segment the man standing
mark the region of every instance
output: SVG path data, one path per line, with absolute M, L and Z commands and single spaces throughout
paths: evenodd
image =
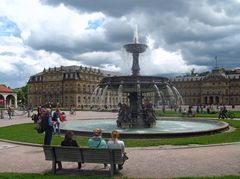
M 43 123 L 43 128 L 45 132 L 44 143 L 44 145 L 51 145 L 52 136 L 53 130 L 53 123 L 52 119 L 51 112 L 48 108 L 42 120 L 44 121 L 42 121 Z

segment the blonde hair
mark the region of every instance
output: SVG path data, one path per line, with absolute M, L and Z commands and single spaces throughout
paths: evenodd
M 119 137 L 119 132 L 117 130 L 113 130 L 111 134 L 112 138 L 113 141 L 117 141 L 117 140 Z
M 101 136 L 102 132 L 103 131 L 99 128 L 95 128 L 93 131 L 93 135 L 96 136 Z

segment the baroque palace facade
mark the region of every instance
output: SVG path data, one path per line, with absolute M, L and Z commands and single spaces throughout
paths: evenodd
M 188 105 L 240 105 L 240 69 L 232 70 L 226 70 L 223 68 L 219 68 L 215 67 L 211 72 L 207 72 L 200 74 L 193 74 L 185 76 L 176 77 L 171 79 L 176 88 L 178 89 L 183 98 L 185 104 Z
M 73 105 L 78 108 L 89 108 L 93 106 L 96 108 L 104 104 L 111 108 L 116 108 L 119 101 L 117 93 L 109 92 L 105 95 L 104 103 L 99 102 L 103 98 L 99 95 L 96 95 L 102 93 L 94 91 L 102 78 L 109 76 L 120 75 L 115 73 L 81 66 L 64 66 L 46 69 L 44 69 L 41 73 L 31 76 L 28 82 L 28 104 L 36 107 L 40 105 L 51 104 L 54 106 L 69 107 Z M 180 76 L 170 79 L 174 85 L 179 91 L 183 98 L 185 105 L 240 105 L 240 69 L 232 70 L 226 70 L 223 68 L 214 68 L 211 72 L 207 72 L 199 74 L 194 73 L 186 76 Z M 153 104 L 157 104 L 157 94 L 150 94 L 146 96 Z M 121 102 L 128 103 L 126 95 Z
M 35 106 L 50 104 L 53 106 L 70 107 L 71 105 L 80 108 L 89 108 L 94 105 L 95 105 L 96 101 L 92 95 L 97 86 L 101 79 L 107 76 L 112 76 L 116 75 L 116 73 L 104 71 L 99 69 L 94 69 L 86 67 L 80 66 L 60 66 L 62 67 L 57 67 L 46 69 L 42 72 L 35 75 L 31 76 L 28 82 L 28 104 L 37 107 Z M 110 107 L 116 107 L 118 102 L 117 95 L 109 92 L 108 96 L 110 96 L 108 100 Z

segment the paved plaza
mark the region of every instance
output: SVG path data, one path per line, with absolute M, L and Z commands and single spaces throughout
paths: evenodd
M 126 148 L 129 158 L 121 172 L 123 176 L 139 178 L 168 178 L 190 176 L 210 176 L 233 175 L 240 175 L 240 143 L 231 143 L 233 144 L 220 145 L 198 146 L 190 145 L 192 146 L 183 146 L 179 147 L 169 146 L 138 148 Z M 51 168 L 51 162 L 45 161 L 42 147 L 25 145 L 1 141 L 0 144 L 0 172 L 15 172 L 38 173 L 48 172 Z M 102 173 L 106 173 L 106 169 L 103 169 L 103 165 L 95 164 L 83 164 L 83 171 L 77 171 L 77 163 L 63 163 L 63 167 L 68 169 L 59 173 L 64 174 L 77 174 L 75 175 L 88 174 L 86 170 L 95 169 L 96 172 Z M 105 118 L 116 117 L 117 113 L 109 113 L 103 112 L 99 113 L 95 112 L 79 112 L 74 116 L 68 116 L 68 120 L 72 120 L 98 117 Z M 15 124 L 32 122 L 31 119 L 26 117 L 26 115 L 18 115 L 13 117 L 13 120 L 8 120 L 7 118 L 0 120 L 0 126 L 5 126 Z

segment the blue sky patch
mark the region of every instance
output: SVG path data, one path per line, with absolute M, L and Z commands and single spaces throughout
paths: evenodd
M 0 16 L 0 36 L 9 36 L 13 35 L 14 36 L 18 36 L 19 38 L 20 34 L 20 30 L 16 24 L 17 23 L 15 23 L 7 18 L 8 17 L 3 16 Z
M 97 19 L 88 21 L 88 28 L 86 29 L 96 29 L 102 25 L 105 19 L 106 18 L 99 18 L 101 19 Z

